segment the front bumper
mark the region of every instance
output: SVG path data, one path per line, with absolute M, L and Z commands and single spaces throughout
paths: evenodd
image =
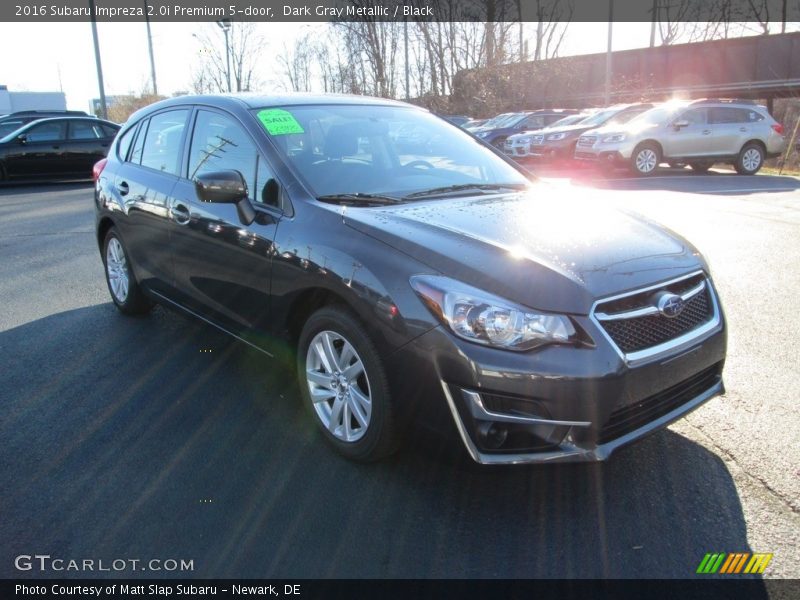
M 513 158 L 532 158 L 537 156 L 543 144 L 532 142 L 522 142 L 506 140 L 503 149 L 505 154 Z
M 593 346 L 549 346 L 530 353 L 515 353 L 472 344 L 454 337 L 441 326 L 425 333 L 393 356 L 389 369 L 392 389 L 400 391 L 399 398 L 418 398 L 426 400 L 413 406 L 416 411 L 446 407 L 440 417 L 455 424 L 456 430 L 469 455 L 480 464 L 503 464 L 604 461 L 619 448 L 668 425 L 724 391 L 722 372 L 726 350 L 726 328 L 721 312 L 717 326 L 663 353 L 635 362 L 619 354 L 589 317 L 575 317 L 576 321 L 597 343 Z

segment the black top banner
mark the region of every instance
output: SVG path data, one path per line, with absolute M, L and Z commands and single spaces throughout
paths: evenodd
M 619 21 L 641 22 L 655 20 L 674 22 L 709 21 L 772 23 L 800 21 L 800 2 L 796 0 L 472 0 L 38 0 L 12 0 L 0 3 L 0 22 L 74 22 L 95 20 L 99 22 L 125 22 L 150 20 L 156 22 L 193 22 L 230 20 L 267 22 L 406 21 L 548 22 L 571 21 L 594 22 Z

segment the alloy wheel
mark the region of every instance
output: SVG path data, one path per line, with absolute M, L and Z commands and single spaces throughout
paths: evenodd
M 748 171 L 756 171 L 760 167 L 762 159 L 761 152 L 755 148 L 750 148 L 742 155 L 742 166 Z
M 651 172 L 656 168 L 658 159 L 655 151 L 649 148 L 644 148 L 637 153 L 635 161 L 636 169 L 641 173 L 646 174 Z
M 116 300 L 121 303 L 125 302 L 129 294 L 130 276 L 124 251 L 120 242 L 116 237 L 112 237 L 107 244 L 106 253 L 106 272 L 111 290 Z
M 369 380 L 363 362 L 352 344 L 341 335 L 332 331 L 326 330 L 318 333 L 311 341 L 306 355 L 306 379 L 315 412 L 322 423 L 333 436 L 344 442 L 355 442 L 363 437 L 369 426 L 372 409 L 372 398 Z

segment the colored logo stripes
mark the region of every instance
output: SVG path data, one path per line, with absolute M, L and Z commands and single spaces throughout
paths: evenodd
M 701 574 L 741 574 L 739 573 L 750 574 L 763 573 L 773 556 L 772 553 L 723 553 L 707 553 L 704 557 L 697 569 L 696 573 Z

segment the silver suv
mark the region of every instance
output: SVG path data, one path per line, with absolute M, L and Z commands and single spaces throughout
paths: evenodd
M 593 161 L 612 167 L 628 166 L 638 175 L 652 175 L 660 163 L 666 162 L 673 166 L 689 164 L 694 171 L 705 172 L 714 164 L 720 162 L 731 163 L 739 174 L 752 175 L 759 171 L 765 159 L 781 155 L 785 145 L 783 127 L 772 118 L 765 107 L 746 100 L 704 100 L 692 101 L 673 101 L 658 106 L 640 115 L 623 126 L 610 126 L 588 131 L 578 139 L 575 150 L 575 159 Z

